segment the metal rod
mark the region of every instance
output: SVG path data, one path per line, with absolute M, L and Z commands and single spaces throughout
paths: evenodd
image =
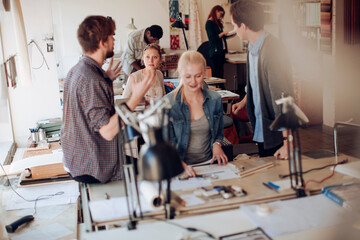
M 358 124 L 349 123 L 343 122 L 336 122 L 334 126 L 334 152 L 335 156 L 338 156 L 338 145 L 337 130 L 338 126 L 346 126 L 360 128 L 360 125 Z
M 171 183 L 171 179 L 167 179 L 166 182 L 167 180 L 167 190 L 166 188 L 167 195 L 165 203 L 165 205 L 166 219 L 170 219 L 174 218 L 172 216 L 170 203 L 171 201 L 171 188 L 170 190 Z
M 90 210 L 88 202 L 88 197 L 87 184 L 83 183 L 80 183 L 81 200 L 83 213 L 83 217 L 85 229 L 86 232 L 92 232 L 93 230 L 91 218 L 90 214 Z
M 289 140 L 288 144 L 288 148 L 289 164 L 289 174 L 291 186 L 291 188 L 294 188 L 293 183 L 293 174 L 292 167 L 293 169 L 292 157 L 291 153 L 292 153 L 290 150 L 290 140 L 291 140 L 289 136 L 291 136 L 290 131 L 291 130 L 287 130 L 288 142 Z
M 186 50 L 189 50 L 187 41 L 184 28 L 182 28 L 183 33 L 184 37 L 185 44 L 186 46 Z
M 296 130 L 295 133 L 296 133 L 298 148 L 298 156 L 299 168 L 299 172 L 301 184 L 302 187 L 304 187 L 304 183 L 303 174 L 302 165 L 301 152 L 301 148 L 300 135 L 299 131 Z

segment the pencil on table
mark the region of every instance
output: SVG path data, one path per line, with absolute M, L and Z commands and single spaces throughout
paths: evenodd
M 178 202 L 181 206 L 186 206 L 186 201 L 177 194 L 174 192 L 172 192 L 173 199 Z

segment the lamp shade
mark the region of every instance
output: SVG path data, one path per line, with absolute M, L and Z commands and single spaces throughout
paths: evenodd
M 177 151 L 175 147 L 168 142 L 163 140 L 162 135 L 162 129 L 155 129 L 157 138 L 156 144 L 151 144 L 147 143 L 141 148 L 140 152 L 139 161 L 138 165 L 140 174 L 144 180 L 153 181 L 158 181 L 162 180 L 169 179 L 178 175 L 184 171 L 180 158 Z
M 181 13 L 178 13 L 177 17 L 174 23 L 172 24 L 171 25 L 172 28 L 177 28 L 182 29 L 183 34 L 184 36 L 184 40 L 186 48 L 186 50 L 189 50 L 189 48 L 186 37 L 185 31 L 186 27 L 182 20 Z
M 178 17 L 172 25 L 171 23 L 171 27 L 174 28 L 186 28 L 186 27 L 182 21 L 181 17 Z

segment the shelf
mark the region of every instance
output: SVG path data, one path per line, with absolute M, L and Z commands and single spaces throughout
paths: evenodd
M 305 25 L 301 25 L 297 27 L 304 28 L 321 28 L 321 26 L 320 25 L 314 26 L 308 25 L 310 26 Z
M 302 3 L 319 3 L 322 1 L 318 0 L 295 0 L 295 2 Z
M 315 46 L 318 51 L 330 53 L 332 52 L 332 0 L 293 0 L 293 4 L 294 15 L 296 16 L 298 32 L 304 37 L 307 45 L 312 47 Z

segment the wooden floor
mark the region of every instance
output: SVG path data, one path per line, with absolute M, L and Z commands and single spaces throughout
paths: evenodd
M 300 135 L 301 149 L 302 153 L 308 153 L 310 154 L 314 152 L 334 152 L 334 142 L 333 133 L 323 131 L 322 126 L 311 126 L 304 129 L 299 129 Z M 338 129 L 338 152 L 341 153 L 360 158 L 360 130 L 352 127 L 342 127 Z M 234 144 L 234 156 L 241 153 L 254 154 L 257 152 L 257 147 L 253 144 Z
M 312 126 L 305 129 L 300 129 L 300 135 L 302 151 L 303 152 L 321 150 L 328 150 L 334 152 L 334 142 L 333 133 L 328 133 L 322 130 L 322 126 Z M 339 127 L 338 130 L 338 152 L 341 153 L 360 158 L 360 129 L 351 127 Z

